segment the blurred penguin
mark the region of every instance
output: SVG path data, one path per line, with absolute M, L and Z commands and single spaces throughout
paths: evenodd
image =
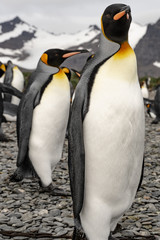
M 152 124 L 158 124 L 160 120 L 160 86 L 159 84 L 156 88 L 156 92 L 154 102 L 153 100 L 145 99 L 145 104 L 147 108 L 147 112 L 151 118 L 155 118 L 154 119 L 152 122 Z
M 8 61 L 7 65 L 7 69 L 5 74 L 4 83 L 12 86 L 21 92 L 23 92 L 24 88 L 24 78 L 23 74 L 19 68 L 10 61 Z M 20 99 L 15 96 L 10 96 L 12 95 L 5 94 L 4 99 L 7 102 L 11 102 L 12 104 L 19 105 Z M 16 121 L 16 116 L 11 116 L 6 114 L 5 117 L 7 121 Z
M 142 81 L 141 86 L 141 90 L 143 98 L 144 98 L 148 99 L 149 97 L 149 93 L 147 85 L 147 81 Z

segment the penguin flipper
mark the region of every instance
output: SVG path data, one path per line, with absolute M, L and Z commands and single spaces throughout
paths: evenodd
M 73 206 L 74 218 L 79 222 L 80 222 L 79 217 L 80 212 L 82 208 L 83 202 L 84 193 L 85 163 L 85 154 L 83 136 L 83 117 L 84 101 L 85 97 L 81 95 L 76 92 L 76 96 L 73 102 L 70 120 L 69 123 L 69 154 L 68 159 L 69 169 L 70 179 L 71 191 L 73 202 Z M 77 109 L 81 109 L 81 111 L 76 111 Z
M 21 100 L 20 104 L 19 105 L 17 117 L 17 135 L 18 145 L 19 149 L 17 159 L 17 165 L 18 167 L 25 161 L 26 155 L 28 151 L 28 145 L 31 128 L 33 111 L 34 107 L 34 99 L 36 94 L 35 91 L 27 91 L 26 93 Z
M 17 112 L 18 106 L 9 102 L 3 102 L 3 108 L 4 106 L 3 114 L 8 114 L 12 116 L 16 116 L 17 114 Z
M 1 92 L 16 96 L 16 97 L 21 98 L 22 97 L 22 93 L 17 89 L 10 85 L 5 84 L 1 83 L 0 84 L 0 88 Z
M 4 82 L 4 83 L 8 85 L 11 85 L 13 78 L 13 68 L 14 66 L 12 62 L 10 61 L 8 61 L 7 66 L 8 64 L 7 69 L 5 73 Z M 10 102 L 11 100 L 11 95 L 8 95 L 6 92 L 4 95 L 5 102 L 6 101 Z

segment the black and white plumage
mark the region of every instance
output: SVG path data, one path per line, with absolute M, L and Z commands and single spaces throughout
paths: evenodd
M 93 240 L 108 240 L 110 232 L 114 230 L 120 218 L 131 205 L 135 196 L 141 178 L 143 161 L 144 145 L 144 109 L 143 100 L 138 80 L 137 71 L 137 64 L 135 54 L 133 50 L 128 43 L 128 32 L 131 21 L 131 12 L 129 6 L 122 4 L 113 4 L 104 11 L 101 21 L 102 27 L 101 42 L 98 50 L 94 57 L 89 60 L 85 67 L 75 92 L 74 102 L 73 100 L 69 129 L 69 168 L 75 225 L 75 230 L 73 235 L 73 239 L 82 239 L 83 233 L 86 235 L 86 239 Z
M 85 51 L 70 51 L 58 49 L 48 49 L 41 57 L 35 71 L 31 76 L 28 87 L 24 93 L 19 106 L 17 121 L 17 125 L 18 145 L 19 149 L 17 159 L 17 169 L 13 175 L 12 180 L 20 181 L 25 177 L 33 173 L 36 173 L 40 179 L 40 183 L 44 187 L 52 186 L 52 172 L 61 157 L 62 151 L 69 115 L 71 94 L 70 93 L 70 84 L 67 76 L 69 73 L 69 69 L 62 69 L 58 66 L 67 58 Z

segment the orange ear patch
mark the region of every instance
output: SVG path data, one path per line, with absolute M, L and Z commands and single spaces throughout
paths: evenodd
M 147 104 L 146 107 L 149 108 L 150 108 L 150 104 Z
M 114 15 L 113 19 L 117 21 L 118 20 L 123 17 L 126 13 L 125 9 L 124 11 L 120 12 L 115 15 Z
M 41 57 L 42 62 L 45 62 L 43 63 L 48 64 L 48 56 L 45 52 Z

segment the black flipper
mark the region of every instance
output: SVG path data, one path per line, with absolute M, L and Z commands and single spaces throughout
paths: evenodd
M 8 61 L 7 65 L 7 69 L 5 73 L 4 82 L 5 84 L 10 86 L 12 82 L 13 78 L 13 69 L 15 65 L 10 61 Z M 11 102 L 11 95 L 10 95 L 6 93 L 5 95 L 4 93 L 4 100 L 10 102 Z
M 17 106 L 13 104 L 12 104 L 9 102 L 4 102 L 2 95 L 2 93 L 9 93 L 10 95 L 14 95 L 20 98 L 21 98 L 22 94 L 20 91 L 13 87 L 2 83 L 0 83 L 0 141 L 8 141 L 8 139 L 3 132 L 2 127 L 1 129 L 1 124 L 4 120 L 3 114 L 8 113 L 6 114 L 10 114 L 10 112 L 12 116 L 17 115 Z
M 69 155 L 68 160 L 69 168 L 70 180 L 71 188 L 71 192 L 73 200 L 73 210 L 75 219 L 79 219 L 79 214 L 81 210 L 83 202 L 84 192 L 84 187 L 85 155 L 83 137 L 83 113 L 84 97 L 80 94 L 78 99 L 78 96 L 74 101 L 72 107 L 71 116 L 69 124 Z M 81 109 L 81 111 L 77 111 L 77 109 Z
M 145 157 L 143 157 L 142 169 L 141 174 L 140 180 L 137 191 L 139 191 L 139 189 L 141 186 L 143 180 L 144 172 L 144 161 Z
M 3 102 L 3 108 L 4 106 L 3 114 L 8 114 L 12 116 L 16 116 L 17 114 L 18 106 L 9 102 Z
M 7 93 L 11 95 L 13 95 L 19 98 L 23 97 L 22 96 L 22 92 L 21 92 L 17 89 L 10 85 L 4 84 L 5 83 L 0 83 L 0 89 L 3 93 Z

